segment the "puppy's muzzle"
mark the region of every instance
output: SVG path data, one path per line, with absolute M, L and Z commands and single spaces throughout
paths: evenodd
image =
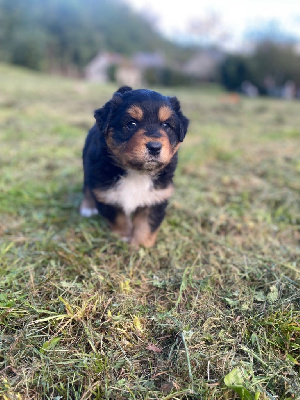
M 160 152 L 162 147 L 162 143 L 157 141 L 151 141 L 147 143 L 146 146 L 150 154 L 150 155 L 154 156 L 158 156 Z

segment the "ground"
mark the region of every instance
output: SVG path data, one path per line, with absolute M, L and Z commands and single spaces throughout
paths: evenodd
M 93 111 L 109 99 L 116 87 L 95 85 L 34 73 L 0 64 L 0 167 L 0 341 L 1 395 L 5 399 L 165 399 L 297 399 L 300 392 L 299 363 L 299 324 L 300 128 L 299 102 L 264 99 L 248 99 L 224 93 L 216 88 L 160 89 L 165 94 L 179 96 L 184 111 L 191 120 L 190 129 L 180 151 L 180 161 L 175 180 L 176 188 L 154 249 L 132 249 L 112 234 L 99 215 L 87 220 L 80 216 L 78 210 L 82 196 L 82 175 L 81 152 L 87 130 L 94 124 Z

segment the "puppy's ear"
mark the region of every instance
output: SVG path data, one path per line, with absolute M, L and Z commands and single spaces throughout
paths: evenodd
M 132 88 L 128 86 L 123 86 L 118 89 L 113 95 L 112 99 L 106 103 L 103 107 L 99 109 L 94 112 L 94 116 L 96 120 L 97 125 L 100 131 L 100 133 L 106 136 L 108 129 L 110 120 L 111 120 L 113 114 L 116 109 L 122 102 L 122 96 L 124 93 L 132 90 Z
M 97 110 L 95 110 L 94 115 L 96 122 L 101 134 L 105 135 L 106 136 L 108 129 L 110 120 L 111 120 L 113 112 L 114 112 L 118 105 L 120 105 L 122 101 L 122 95 L 127 91 L 133 90 L 129 87 L 125 86 L 120 88 L 113 94 L 113 95 L 112 99 L 106 103 L 103 107 Z
M 183 142 L 184 139 L 187 132 L 189 122 L 188 118 L 187 118 L 182 114 L 181 109 L 180 103 L 177 97 L 170 97 L 169 100 L 175 112 L 178 117 L 180 122 L 179 133 L 179 141 L 182 142 Z
M 95 110 L 94 114 L 95 120 L 96 118 L 96 123 L 99 129 L 101 135 L 102 135 L 106 136 L 108 129 L 110 120 L 115 106 L 112 99 L 103 106 L 102 108 Z

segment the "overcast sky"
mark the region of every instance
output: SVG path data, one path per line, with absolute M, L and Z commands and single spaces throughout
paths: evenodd
M 132 5 L 135 9 L 151 16 L 156 17 L 156 24 L 160 30 L 168 36 L 174 38 L 183 38 L 187 30 L 190 25 L 190 21 L 194 19 L 202 19 L 209 14 L 216 13 L 220 18 L 222 31 L 228 34 L 227 40 L 222 39 L 227 48 L 233 48 L 238 47 L 242 44 L 245 32 L 250 29 L 254 30 L 265 25 L 267 21 L 274 20 L 278 21 L 278 27 L 284 31 L 298 37 L 300 42 L 300 0 L 216 0 L 212 1 L 206 0 L 126 0 L 126 2 Z M 222 36 L 216 32 L 216 36 Z

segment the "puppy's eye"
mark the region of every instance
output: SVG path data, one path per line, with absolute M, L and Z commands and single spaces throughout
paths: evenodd
M 137 126 L 137 122 L 132 120 L 133 121 L 129 121 L 126 125 L 127 128 L 131 130 L 135 129 Z
M 163 122 L 162 125 L 164 128 L 168 129 L 172 129 L 171 125 L 167 122 Z

